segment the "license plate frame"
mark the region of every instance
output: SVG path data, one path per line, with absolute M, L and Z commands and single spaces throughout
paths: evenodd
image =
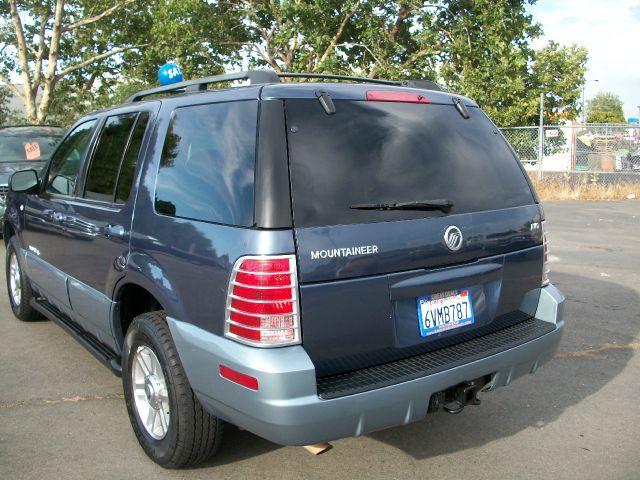
M 418 297 L 416 299 L 418 322 L 421 337 L 426 337 L 434 335 L 474 324 L 475 320 L 470 289 L 468 288 L 446 291 Z

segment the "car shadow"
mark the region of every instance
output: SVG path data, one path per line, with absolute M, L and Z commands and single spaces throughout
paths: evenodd
M 222 442 L 220 448 L 214 457 L 210 460 L 194 467 L 195 469 L 208 468 L 226 464 L 230 464 L 256 457 L 274 451 L 283 447 L 233 425 L 225 424 L 225 428 Z
M 369 438 L 390 445 L 418 460 L 478 447 L 499 439 L 509 437 L 529 428 L 541 428 L 559 418 L 563 412 L 598 391 L 621 372 L 633 354 L 633 349 L 624 347 L 634 340 L 640 330 L 640 315 L 635 308 L 640 302 L 640 296 L 633 290 L 612 282 L 555 272 L 553 282 L 566 295 L 565 312 L 565 329 L 559 351 L 555 358 L 538 370 L 536 374 L 523 377 L 507 387 L 481 395 L 482 405 L 466 407 L 460 415 L 451 415 L 441 412 L 429 415 L 422 421 L 369 434 Z M 282 447 L 228 424 L 220 452 L 211 460 L 198 467 L 205 468 L 240 461 L 274 451 Z
M 558 419 L 565 411 L 601 389 L 622 371 L 634 353 L 631 347 L 624 347 L 634 340 L 640 330 L 640 315 L 635 307 L 640 303 L 640 296 L 635 291 L 616 283 L 554 272 L 552 281 L 566 296 L 564 316 L 565 329 L 559 350 L 555 357 L 535 374 L 522 377 L 509 386 L 480 396 L 483 404 L 478 407 L 467 407 L 459 416 L 439 412 L 413 424 L 372 433 L 371 438 L 395 447 L 416 459 L 434 457 L 484 445 L 498 439 L 509 437 L 529 428 L 542 428 Z

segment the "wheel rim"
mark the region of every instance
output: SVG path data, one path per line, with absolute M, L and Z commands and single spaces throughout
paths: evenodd
M 21 302 L 21 275 L 20 268 L 16 254 L 13 251 L 10 256 L 9 263 L 9 291 L 12 301 L 15 306 L 19 306 Z
M 139 418 L 149 435 L 156 440 L 160 440 L 166 436 L 169 427 L 170 417 L 170 408 L 166 381 L 159 361 L 153 350 L 146 346 L 138 346 L 134 354 L 131 373 L 135 407 Z

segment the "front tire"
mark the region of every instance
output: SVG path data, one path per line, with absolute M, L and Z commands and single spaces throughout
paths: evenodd
M 30 305 L 31 300 L 35 297 L 30 285 L 29 281 L 21 266 L 19 256 L 20 246 L 15 236 L 12 236 L 7 244 L 6 251 L 6 274 L 7 290 L 12 311 L 16 318 L 23 321 L 35 321 L 40 320 L 44 317 Z
M 140 444 L 147 455 L 158 464 L 166 468 L 181 468 L 195 465 L 211 457 L 217 449 L 221 440 L 223 421 L 205 411 L 190 387 L 166 322 L 163 311 L 142 314 L 134 319 L 126 334 L 123 352 L 123 382 L 125 399 L 132 427 Z

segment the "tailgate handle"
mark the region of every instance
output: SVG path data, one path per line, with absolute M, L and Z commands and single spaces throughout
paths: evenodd
M 425 287 L 429 287 L 429 291 L 435 285 L 451 282 L 458 282 L 462 279 L 466 280 L 468 284 L 476 283 L 472 279 L 479 277 L 490 277 L 483 280 L 490 280 L 497 279 L 500 275 L 503 265 L 496 263 L 489 263 L 485 264 L 457 267 L 442 271 L 426 273 L 408 278 L 395 283 L 390 286 L 390 294 L 391 300 L 395 300 L 415 296 L 419 293 L 425 294 Z

